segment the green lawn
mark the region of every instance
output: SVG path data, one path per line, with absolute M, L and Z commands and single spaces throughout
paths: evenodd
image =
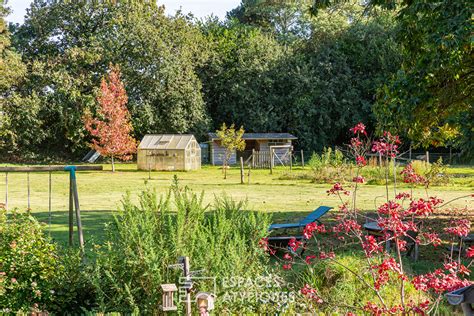
M 275 213 L 275 220 L 278 221 L 284 218 L 295 219 L 320 205 L 337 206 L 341 201 L 325 193 L 331 184 L 315 184 L 307 180 L 282 180 L 278 178 L 289 170 L 285 168 L 277 168 L 271 176 L 268 170 L 251 170 L 250 184 L 240 185 L 240 173 L 238 169 L 232 168 L 228 173 L 228 178 L 224 180 L 220 168 L 205 166 L 200 171 L 182 172 L 151 172 L 151 180 L 148 180 L 148 172 L 136 171 L 136 164 L 118 164 L 116 172 L 112 174 L 110 165 L 104 165 L 104 171 L 78 172 L 78 185 L 83 224 L 87 239 L 101 240 L 104 223 L 111 219 L 112 213 L 117 209 L 124 194 L 128 191 L 135 200 L 137 193 L 149 187 L 161 194 L 167 192 L 175 174 L 178 176 L 180 183 L 198 191 L 204 190 L 206 203 L 212 202 L 214 195 L 226 194 L 235 199 L 247 199 L 249 209 Z M 53 181 L 52 190 L 52 221 L 51 232 L 53 237 L 61 242 L 67 239 L 68 174 L 64 172 L 55 172 L 52 176 Z M 431 188 L 429 193 L 447 200 L 474 192 L 474 168 L 468 167 L 449 168 L 449 172 L 455 176 L 451 185 Z M 31 210 L 41 221 L 48 222 L 48 173 L 30 173 L 31 189 Z M 10 173 L 8 178 L 9 182 L 9 208 L 27 209 L 27 178 L 25 173 Z M 374 199 L 378 197 L 377 203 L 383 202 L 385 186 L 362 185 L 358 197 L 358 206 L 364 210 L 375 210 Z M 474 209 L 472 198 L 458 200 L 452 204 L 452 207 Z M 4 201 L 5 187 L 4 174 L 0 174 L 0 202 Z M 301 173 L 309 171 L 296 166 L 292 173 Z M 424 190 L 418 189 L 415 194 L 425 196 Z M 399 190 L 407 190 L 406 186 Z

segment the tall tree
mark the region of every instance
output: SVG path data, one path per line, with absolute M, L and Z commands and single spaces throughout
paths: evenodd
M 397 17 L 399 33 L 397 37 L 403 48 L 404 62 L 400 70 L 383 90 L 376 108 L 381 127 L 399 132 L 405 132 L 415 145 L 432 146 L 444 146 L 451 143 L 458 143 L 466 155 L 474 158 L 474 89 L 474 66 L 472 36 L 472 2 L 465 0 L 444 0 L 431 3 L 419 0 L 402 2 Z M 374 4 L 379 4 L 385 7 L 390 6 L 390 2 L 373 0 Z
M 380 129 L 388 129 L 408 136 L 415 145 L 428 146 L 444 146 L 451 143 L 457 144 L 468 158 L 474 157 L 474 127 L 473 88 L 474 66 L 472 38 L 472 0 L 445 0 L 435 1 L 413 0 L 371 0 L 366 2 L 368 10 L 376 11 L 380 8 L 390 10 L 396 13 L 397 31 L 396 37 L 401 46 L 403 62 L 399 70 L 389 83 L 382 89 L 374 110 L 378 118 Z M 347 0 L 314 0 L 312 11 L 319 15 L 320 9 L 336 4 L 349 2 Z
M 120 71 L 118 67 L 112 66 L 107 77 L 102 79 L 98 101 L 99 108 L 97 112 L 97 117 L 93 118 L 89 113 L 84 118 L 85 129 L 93 136 L 91 147 L 104 156 L 111 157 L 112 165 L 112 171 L 115 172 L 114 158 L 118 158 L 124 160 L 128 160 L 132 158 L 132 154 L 136 152 L 136 140 L 130 135 L 133 129 L 130 122 L 130 115 L 126 107 L 127 101 L 127 95 L 123 84 L 120 79 Z
M 22 148 L 26 150 L 49 151 L 62 155 L 81 156 L 88 144 L 82 120 L 83 113 L 94 106 L 97 88 L 110 63 L 120 65 L 123 78 L 127 83 L 128 104 L 134 129 L 134 136 L 138 138 L 147 133 L 174 132 L 198 132 L 206 129 L 207 119 L 201 91 L 201 82 L 194 71 L 206 58 L 205 44 L 199 30 L 184 16 L 167 17 L 163 9 L 151 1 L 95 1 L 35 0 L 30 7 L 24 24 L 15 31 L 13 42 L 32 69 L 22 90 L 23 96 L 35 94 L 40 103 L 37 117 L 45 134 L 39 146 Z
M 203 31 L 206 35 L 211 50 L 210 57 L 207 62 L 201 70 L 200 75 L 203 85 L 204 97 L 208 111 L 214 122 L 214 128 L 219 128 L 220 122 L 234 122 L 238 125 L 244 125 L 248 131 L 260 132 L 275 129 L 273 106 L 268 99 L 268 92 L 271 86 L 273 78 L 266 76 L 267 71 L 273 67 L 283 55 L 283 48 L 271 37 L 254 28 L 237 23 L 230 23 L 222 24 L 215 21 L 211 21 L 203 26 Z
M 273 34 L 282 44 L 290 44 L 301 38 L 305 38 L 309 35 L 310 27 L 310 12 L 311 0 L 305 0 L 286 1 L 264 0 L 242 0 L 239 6 L 227 13 L 227 18 L 231 19 L 235 19 L 244 24 L 254 26 L 260 28 L 263 32 Z
M 6 23 L 5 18 L 11 11 L 6 7 L 6 0 L 0 0 L 0 149 L 11 150 L 14 140 L 18 135 L 12 126 L 12 116 L 8 114 L 7 108 L 8 104 L 7 100 L 16 93 L 17 87 L 25 75 L 26 69 L 25 65 L 22 63 L 20 55 L 12 49 L 11 45 L 10 36 Z

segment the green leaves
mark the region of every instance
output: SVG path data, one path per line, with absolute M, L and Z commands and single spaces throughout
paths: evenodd
M 444 146 L 450 144 L 460 144 L 466 156 L 472 155 L 472 136 L 464 127 L 464 118 L 472 115 L 472 70 L 474 66 L 472 55 L 471 30 L 471 13 L 469 1 L 459 1 L 446 0 L 434 3 L 422 1 L 403 2 L 397 17 L 398 26 L 397 39 L 403 46 L 404 57 L 401 69 L 382 92 L 378 104 L 374 109 L 380 122 L 381 128 L 390 128 L 395 131 L 403 132 L 418 146 Z
M 110 63 L 119 65 L 123 73 L 123 78 L 129 97 L 128 107 L 132 115 L 135 137 L 139 138 L 146 133 L 169 133 L 202 132 L 208 127 L 201 90 L 201 83 L 194 70 L 207 58 L 204 39 L 198 29 L 184 16 L 167 17 L 161 8 L 152 3 L 126 2 L 117 5 L 111 2 L 38 1 L 33 3 L 24 24 L 15 31 L 14 43 L 21 52 L 30 69 L 20 92 L 23 97 L 28 97 L 33 90 L 38 97 L 40 108 L 35 118 L 39 123 L 39 128 L 45 131 L 45 137 L 35 146 L 22 147 L 18 143 L 17 151 L 21 148 L 23 152 L 54 151 L 59 155 L 71 155 L 82 156 L 87 147 L 87 140 L 82 121 L 84 112 L 95 107 L 98 86 Z M 20 134 L 19 130 L 14 130 L 14 134 Z

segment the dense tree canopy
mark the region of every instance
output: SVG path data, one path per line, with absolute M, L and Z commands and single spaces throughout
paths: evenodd
M 351 16 L 362 13 L 363 8 L 355 5 L 348 5 L 335 12 L 323 11 L 312 24 L 311 37 L 285 50 L 275 39 L 259 30 L 241 24 L 208 22 L 203 28 L 211 47 L 212 55 L 204 68 L 202 78 L 205 100 L 215 128 L 222 122 L 234 122 L 245 127 L 249 132 L 291 132 L 299 137 L 299 144 L 302 148 L 317 150 L 345 139 L 347 127 L 361 120 L 375 126 L 372 109 L 378 87 L 400 67 L 400 56 L 393 35 L 393 25 L 391 16 L 383 15 L 376 18 L 361 17 L 360 23 L 349 23 Z
M 39 121 L 39 129 L 45 132 L 41 147 L 73 153 L 78 150 L 84 150 L 86 145 L 82 117 L 85 110 L 96 106 L 96 88 L 109 63 L 117 64 L 121 67 L 129 99 L 129 104 L 137 137 L 149 132 L 183 132 L 201 130 L 207 125 L 201 90 L 201 84 L 194 70 L 205 59 L 206 53 L 201 34 L 184 16 L 166 17 L 162 8 L 152 4 L 123 1 L 116 4 L 112 2 L 90 2 L 50 1 L 36 0 L 32 5 L 24 23 L 15 33 L 15 42 L 30 70 L 27 84 L 22 88 L 25 95 L 36 94 L 39 104 L 39 110 L 35 115 Z
M 15 91 L 20 83 L 24 75 L 26 70 L 24 65 L 21 61 L 21 56 L 13 50 L 11 46 L 10 35 L 4 18 L 9 13 L 9 9 L 5 5 L 5 0 L 0 0 L 0 149 L 8 147 L 16 137 L 11 116 L 7 114 L 8 101 L 17 98 Z
M 472 2 L 465 0 L 446 0 L 431 3 L 424 1 L 403 1 L 397 16 L 398 27 L 397 38 L 403 47 L 404 57 L 402 66 L 393 79 L 384 89 L 378 104 L 376 111 L 381 126 L 389 127 L 398 132 L 405 131 L 415 144 L 427 146 L 445 145 L 454 142 L 460 142 L 465 153 L 474 154 L 474 96 L 473 92 L 474 70 L 472 35 Z M 384 1 L 373 1 L 384 6 L 391 4 Z
M 201 22 L 181 14 L 166 16 L 163 8 L 149 1 L 72 1 L 34 0 L 23 24 L 11 27 L 10 35 L 2 18 L 9 12 L 0 0 L 0 81 L 1 103 L 0 148 L 11 158 L 29 159 L 37 156 L 80 157 L 87 148 L 88 137 L 83 124 L 84 113 L 97 110 L 98 85 L 109 64 L 120 66 L 135 138 L 140 139 L 145 133 L 193 133 L 202 140 L 204 132 L 217 129 L 223 123 L 241 125 L 249 132 L 292 132 L 299 138 L 297 146 L 306 150 L 318 150 L 347 140 L 346 130 L 358 121 L 364 121 L 370 129 L 388 129 L 399 132 L 417 144 L 434 146 L 452 144 L 462 147 L 468 155 L 474 146 L 472 95 L 472 54 L 470 14 L 467 1 L 442 0 L 434 4 L 416 1 L 373 0 L 362 5 L 356 0 L 305 1 L 244 0 L 221 21 L 210 18 Z

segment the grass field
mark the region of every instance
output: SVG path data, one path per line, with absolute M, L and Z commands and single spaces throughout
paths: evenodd
M 103 226 L 117 209 L 123 196 L 128 191 L 135 200 L 138 193 L 148 188 L 155 190 L 160 194 L 165 194 L 172 183 L 174 175 L 178 177 L 180 184 L 188 186 L 197 191 L 205 191 L 205 202 L 210 203 L 216 195 L 225 194 L 237 200 L 247 200 L 249 209 L 274 213 L 275 222 L 284 219 L 295 220 L 320 205 L 336 206 L 340 204 L 339 200 L 325 193 L 331 184 L 315 184 L 307 180 L 282 180 L 278 178 L 289 170 L 285 168 L 276 169 L 271 176 L 268 170 L 251 170 L 250 185 L 245 178 L 246 184 L 240 184 L 240 173 L 238 169 L 229 170 L 227 180 L 223 179 L 222 172 L 220 168 L 207 166 L 198 171 L 184 172 L 152 172 L 150 180 L 148 172 L 136 171 L 136 164 L 118 164 L 116 173 L 112 173 L 110 165 L 104 165 L 104 171 L 78 172 L 78 187 L 83 223 L 86 239 L 100 241 L 103 236 Z M 63 242 L 67 239 L 68 173 L 55 171 L 52 175 L 52 217 L 51 234 L 56 240 Z M 446 186 L 430 188 L 429 194 L 448 200 L 474 192 L 474 167 L 452 167 L 448 170 L 454 177 L 452 183 Z M 48 173 L 30 173 L 31 193 L 30 203 L 32 212 L 42 221 L 48 222 Z M 9 185 L 9 209 L 27 209 L 27 177 L 25 173 L 10 173 L 8 177 Z M 358 197 L 358 205 L 361 209 L 369 211 L 375 209 L 374 199 L 378 204 L 384 200 L 385 186 L 362 185 Z M 455 201 L 450 207 L 474 209 L 472 197 Z M 4 174 L 0 174 L 0 202 L 4 202 L 5 186 Z M 299 167 L 294 167 L 293 173 L 307 172 Z M 426 196 L 424 190 L 418 189 L 414 191 L 420 196 Z M 402 183 L 400 190 L 408 190 Z M 389 194 L 393 194 L 392 188 Z

